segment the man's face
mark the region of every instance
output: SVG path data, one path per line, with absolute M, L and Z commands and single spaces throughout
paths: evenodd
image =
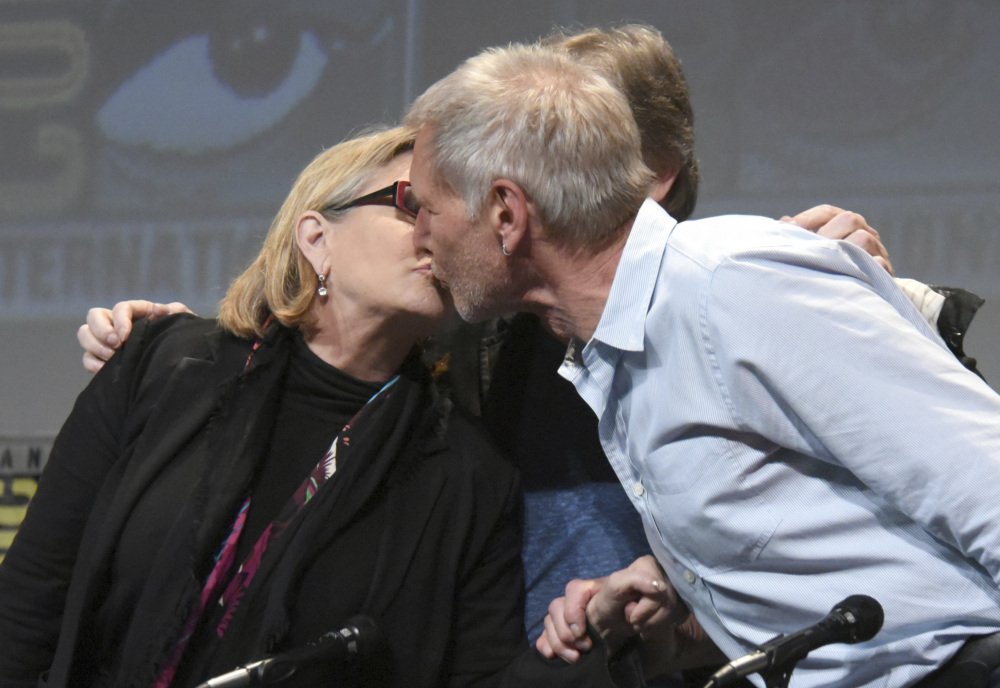
M 410 177 L 412 191 L 421 208 L 415 225 L 414 242 L 417 248 L 431 255 L 434 276 L 450 290 L 456 309 L 463 319 L 470 322 L 481 321 L 513 310 L 511 282 L 506 260 L 501 251 L 499 238 L 492 230 L 489 220 L 488 205 L 483 219 L 471 219 L 466 205 L 462 198 L 435 179 L 432 170 L 432 134 L 426 127 L 417 135 Z

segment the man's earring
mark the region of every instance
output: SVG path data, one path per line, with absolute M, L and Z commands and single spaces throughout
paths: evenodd
M 328 290 L 326 286 L 326 276 L 322 274 L 316 274 L 319 281 L 319 286 L 317 290 L 317 294 L 321 297 L 326 297 L 328 294 Z
M 507 247 L 505 241 L 501 241 L 501 249 L 504 256 L 508 257 L 512 255 L 512 254 Z

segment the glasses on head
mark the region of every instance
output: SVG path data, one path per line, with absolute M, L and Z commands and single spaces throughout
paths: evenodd
M 347 210 L 354 207 L 366 205 L 374 205 L 393 206 L 411 217 L 416 218 L 419 210 L 419 206 L 413 197 L 410 187 L 410 181 L 400 180 L 384 188 L 380 189 L 338 206 L 326 206 L 322 212 Z

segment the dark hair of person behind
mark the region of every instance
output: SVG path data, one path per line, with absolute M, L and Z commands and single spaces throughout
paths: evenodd
M 575 33 L 555 32 L 541 41 L 545 45 L 564 50 L 567 54 L 600 70 L 608 77 L 615 79 L 627 98 L 641 134 L 643 158 L 657 175 L 677 169 L 677 177 L 662 206 L 677 220 L 686 220 L 692 213 L 696 204 L 700 170 L 694 154 L 694 116 L 687 84 L 680 63 L 669 44 L 657 30 L 648 26 L 631 24 L 609 29 L 592 28 Z

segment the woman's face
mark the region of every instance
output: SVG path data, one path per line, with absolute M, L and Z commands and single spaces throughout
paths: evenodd
M 430 257 L 415 248 L 413 242 L 414 218 L 397 208 L 385 205 L 362 205 L 344 211 L 338 219 L 330 222 L 331 230 L 325 234 L 330 270 L 327 279 L 327 305 L 337 313 L 351 317 L 378 318 L 399 324 L 416 338 L 432 334 L 449 312 L 451 303 L 447 293 L 433 277 Z M 408 180 L 412 153 L 399 156 L 376 172 L 355 196 L 359 197 L 388 186 L 399 180 Z

